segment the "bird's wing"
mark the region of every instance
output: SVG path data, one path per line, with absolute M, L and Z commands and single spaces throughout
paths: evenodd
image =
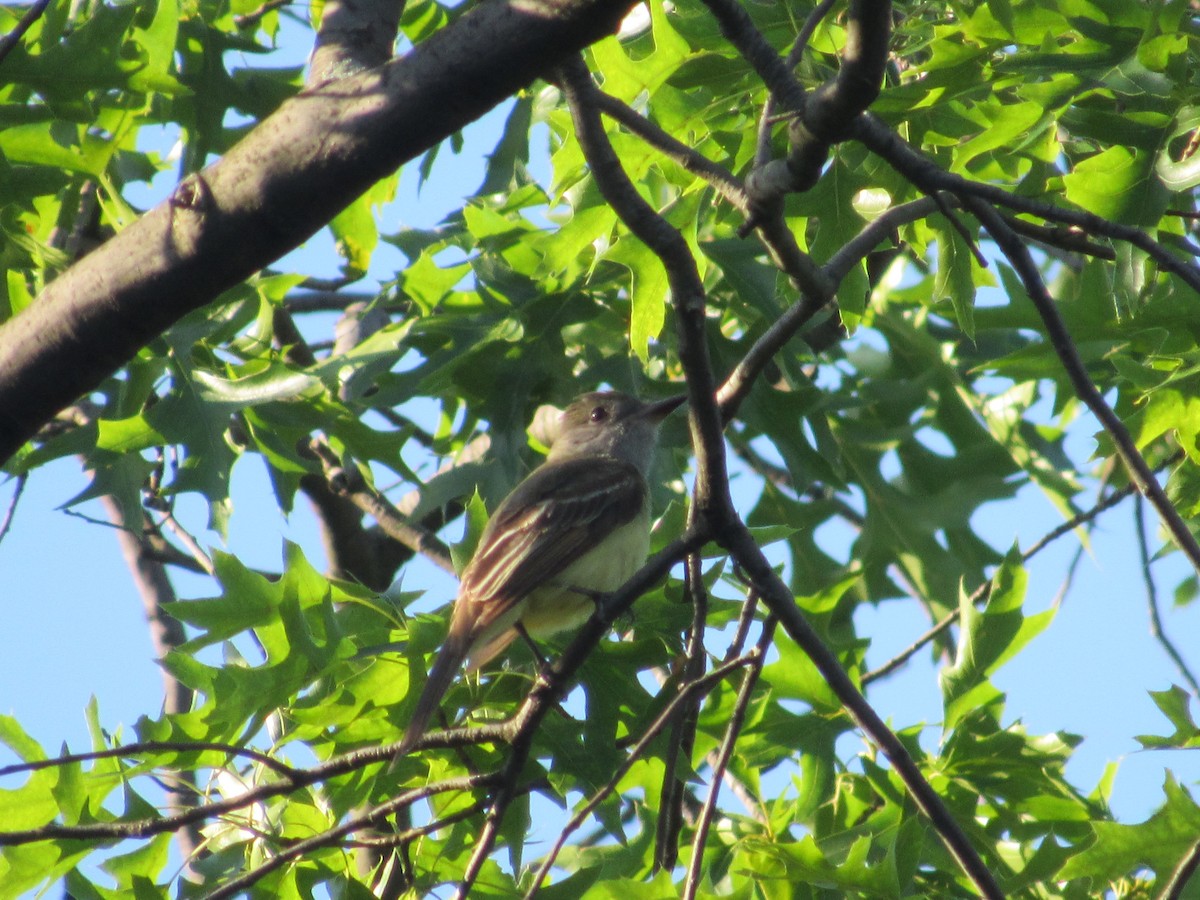
M 537 469 L 506 498 L 489 521 L 473 559 L 463 572 L 448 636 L 431 669 L 402 741 L 401 756 L 420 738 L 463 661 L 476 650 L 475 643 L 532 591 L 555 576 L 614 531 L 640 514 L 647 498 L 644 478 L 632 464 L 604 458 L 566 461 Z M 508 639 L 500 629 L 477 664 L 501 648 Z
M 644 478 L 635 466 L 618 460 L 593 458 L 566 461 L 538 469 L 509 495 L 489 521 L 476 553 L 462 576 L 458 602 L 474 605 L 476 628 L 481 630 L 542 584 L 552 579 L 614 531 L 640 514 L 647 499 Z

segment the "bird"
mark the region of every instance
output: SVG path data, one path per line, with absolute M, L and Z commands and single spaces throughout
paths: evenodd
M 580 395 L 560 414 L 560 428 L 546 459 L 503 500 L 485 526 L 475 554 L 462 573 L 446 639 L 435 658 L 396 755 L 398 759 L 420 739 L 462 664 L 471 672 L 486 664 L 518 635 L 544 637 L 575 627 L 590 618 L 597 595 L 616 590 L 644 563 L 649 551 L 650 513 L 648 476 L 661 422 L 687 399 L 681 395 L 650 403 L 615 391 L 596 391 Z

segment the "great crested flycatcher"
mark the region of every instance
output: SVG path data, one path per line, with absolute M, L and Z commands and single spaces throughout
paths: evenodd
M 475 554 L 463 572 L 447 637 L 433 665 L 401 745 L 407 749 L 421 736 L 464 660 L 469 671 L 479 668 L 509 644 L 521 628 L 531 637 L 546 636 L 581 624 L 593 612 L 595 595 L 616 590 L 642 565 L 648 555 L 650 523 L 648 475 L 660 422 L 684 401 L 682 395 L 650 404 L 617 392 L 593 392 L 578 396 L 561 415 L 561 427 L 546 460 L 508 495 L 488 521 Z

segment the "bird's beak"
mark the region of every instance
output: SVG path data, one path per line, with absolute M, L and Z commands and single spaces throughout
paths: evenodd
M 649 404 L 639 413 L 644 417 L 655 423 L 661 422 L 672 412 L 684 403 L 687 399 L 686 395 L 678 395 Z

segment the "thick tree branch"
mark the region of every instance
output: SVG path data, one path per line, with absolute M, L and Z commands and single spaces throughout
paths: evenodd
M 353 75 L 385 63 L 391 57 L 399 23 L 406 4 L 403 0 L 325 0 L 312 56 L 307 83 L 311 88 L 328 81 Z
M 626 0 L 490 0 L 474 8 L 405 56 L 384 66 L 304 92 L 286 103 L 216 164 L 184 180 L 169 199 L 61 275 L 27 309 L 0 327 L 0 461 L 8 459 L 42 424 L 121 366 L 144 344 L 179 319 L 301 243 L 376 181 L 470 122 L 561 61 L 613 30 L 631 4 Z

